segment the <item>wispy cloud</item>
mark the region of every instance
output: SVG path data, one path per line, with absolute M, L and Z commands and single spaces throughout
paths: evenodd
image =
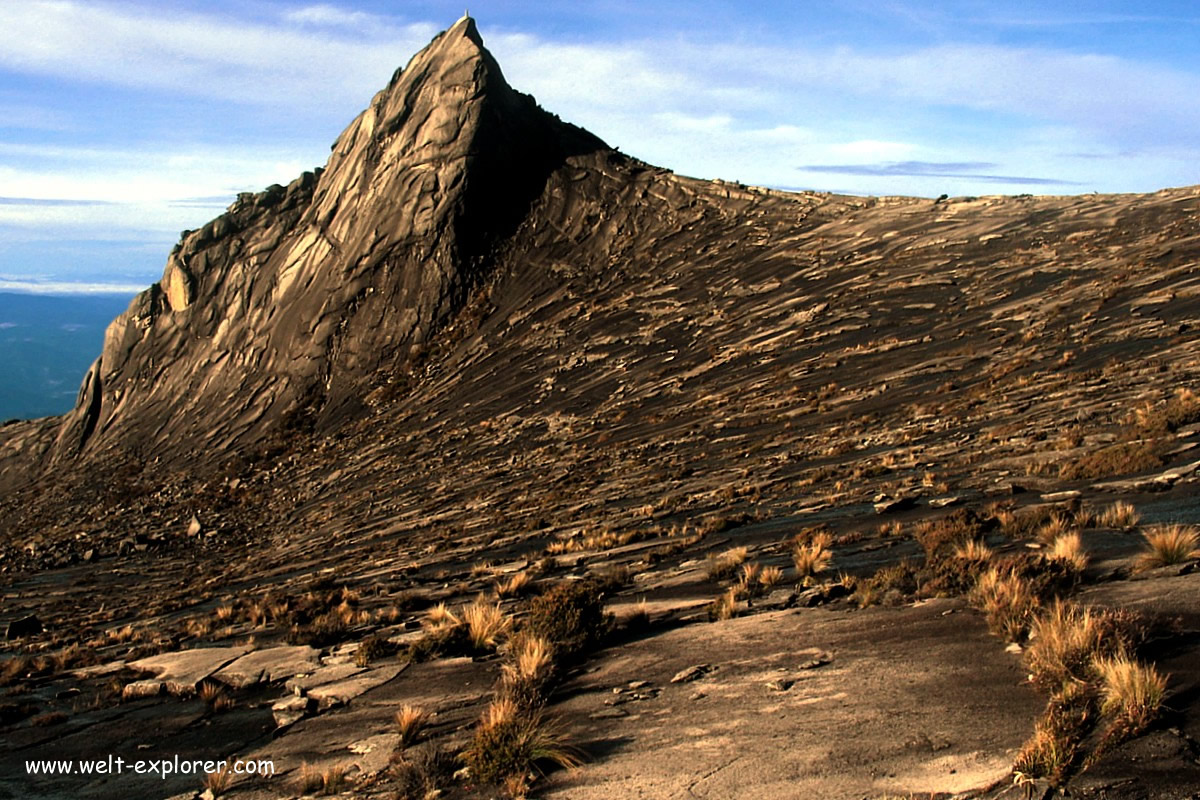
M 360 11 L 350 10 L 327 4 L 315 4 L 287 11 L 282 16 L 285 21 L 303 26 L 361 29 L 368 26 L 376 27 L 390 24 L 387 19 L 378 15 Z
M 0 205 L 31 206 L 76 206 L 107 205 L 107 201 L 52 198 L 41 198 L 7 197 L 0 196 Z
M 1000 175 L 988 172 L 1000 166 L 989 162 L 944 162 L 905 161 L 875 164 L 811 165 L 798 167 L 804 171 L 848 175 L 883 177 L 933 177 L 976 180 L 989 183 L 1023 185 L 1077 185 L 1074 181 L 1052 178 Z
M 70 80 L 176 92 L 279 107 L 312 107 L 349 88 L 381 83 L 394 71 L 397 60 L 426 43 L 437 30 L 430 24 L 370 26 L 371 35 L 333 36 L 326 30 L 309 30 L 295 24 L 306 20 L 327 26 L 338 18 L 333 6 L 313 6 L 295 19 L 269 24 L 173 10 L 168 14 L 113 3 L 60 0 L 7 0 L 0 8 L 0 66 Z M 344 24 L 355 20 L 352 14 L 340 17 Z
M 58 295 L 89 294 L 115 294 L 134 295 L 149 287 L 145 285 L 123 284 L 102 282 L 11 279 L 0 275 L 0 291 L 17 292 L 31 294 Z

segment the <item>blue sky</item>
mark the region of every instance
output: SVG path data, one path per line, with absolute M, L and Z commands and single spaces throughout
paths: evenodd
M 511 83 L 563 118 L 583 125 L 623 151 L 685 174 L 781 187 L 873 194 L 958 195 L 1148 191 L 1200 182 L 1200 8 L 1193 2 L 1033 2 L 985 0 L 824 0 L 820 2 L 477 2 L 469 8 Z M 399 65 L 464 12 L 459 2 L 357 0 L 321 3 L 274 0 L 3 0 L 0 4 L 0 289 L 142 286 L 157 278 L 180 229 L 196 227 L 221 212 L 239 191 L 254 191 L 324 163 L 330 143 Z

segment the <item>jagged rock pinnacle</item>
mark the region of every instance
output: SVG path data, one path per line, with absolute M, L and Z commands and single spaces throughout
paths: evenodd
M 547 179 L 569 154 L 605 148 L 598 139 L 543 112 L 531 98 L 510 88 L 470 17 L 466 15 L 412 58 L 335 141 L 327 165 L 288 184 L 241 196 L 225 214 L 196 231 L 186 232 L 166 263 L 162 280 L 140 295 L 108 329 L 102 355 L 85 380 L 76 409 L 62 422 L 52 460 L 133 441 L 158 453 L 227 448 L 259 437 L 286 420 L 350 414 L 377 369 L 399 368 L 449 320 L 490 269 L 492 250 L 518 226 Z

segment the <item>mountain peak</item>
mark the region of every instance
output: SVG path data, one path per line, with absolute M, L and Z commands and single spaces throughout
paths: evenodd
M 308 419 L 339 419 L 354 410 L 380 370 L 402 370 L 463 307 L 471 291 L 490 276 L 497 248 L 516 230 L 553 175 L 571 156 L 607 148 L 599 139 L 544 112 L 532 98 L 511 88 L 467 15 L 414 55 L 335 141 L 327 165 L 284 186 L 241 196 L 225 214 L 196 231 L 187 231 L 168 259 L 162 280 L 140 295 L 107 330 L 103 352 L 85 379 L 76 407 L 59 426 L 50 461 L 73 457 L 82 450 L 119 449 L 137 441 L 160 452 L 222 451 L 261 439 L 301 413 Z
M 444 35 L 448 38 L 458 36 L 468 38 L 480 47 L 483 47 L 482 39 L 477 29 L 475 19 L 468 14 L 464 14 L 453 26 L 445 31 Z

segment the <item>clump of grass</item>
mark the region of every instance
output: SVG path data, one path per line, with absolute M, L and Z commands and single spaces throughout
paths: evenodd
M 1108 612 L 1084 608 L 1061 600 L 1054 603 L 1037 616 L 1031 630 L 1030 642 L 1024 656 L 1033 681 L 1039 688 L 1053 690 L 1071 681 L 1082 682 L 1087 681 L 1093 660 L 1124 650 L 1126 637 L 1116 616 Z
M 429 609 L 422 624 L 429 631 L 438 632 L 457 627 L 462 624 L 462 620 L 443 602 Z
M 6 660 L 0 668 L 0 686 L 8 686 L 18 682 L 26 677 L 32 671 L 32 662 L 27 656 L 16 655 Z
M 469 637 L 476 650 L 494 649 L 502 638 L 506 636 L 511 628 L 511 621 L 498 604 L 489 603 L 482 595 L 470 605 L 463 608 L 462 619 L 467 628 Z
M 1064 563 L 1077 573 L 1082 573 L 1086 568 L 1089 562 L 1089 557 L 1084 549 L 1081 535 L 1077 532 L 1063 534 L 1054 539 L 1048 554 L 1048 558 Z
M 740 577 L 739 582 L 746 586 L 751 586 L 759 583 L 759 578 L 762 572 L 762 565 L 757 562 L 750 562 L 742 565 L 740 571 Z
M 811 578 L 828 568 L 832 560 L 832 553 L 830 547 L 832 540 L 828 534 L 822 533 L 814 536 L 806 543 L 796 543 L 793 547 L 791 552 L 793 563 L 801 579 Z
M 224 687 L 213 681 L 203 681 L 199 687 L 198 696 L 214 713 L 219 713 L 234 708 L 235 702 L 225 691 Z
M 1065 513 L 1054 513 L 1049 520 L 1044 523 L 1038 528 L 1036 538 L 1043 544 L 1049 545 L 1059 538 L 1074 531 L 1074 520 Z
M 519 597 L 529 592 L 532 588 L 533 579 L 530 573 L 526 571 L 513 574 L 506 580 L 497 582 L 495 586 L 495 592 L 497 597 L 502 599 L 513 597 Z
M 1126 529 L 1136 526 L 1140 518 L 1136 509 L 1132 504 L 1122 501 L 1117 501 L 1102 510 L 1096 517 L 1097 524 L 1104 527 Z
M 1121 652 L 1114 656 L 1098 658 L 1095 662 L 1095 669 L 1099 676 L 1102 700 L 1101 712 L 1113 719 L 1112 727 L 1113 735 L 1118 738 L 1134 736 L 1144 731 L 1157 716 L 1165 696 L 1166 680 L 1154 667 L 1141 664 Z
M 978 539 L 970 539 L 966 543 L 955 546 L 954 556 L 958 559 L 963 561 L 983 563 L 990 562 L 995 552 L 984 542 Z
M 1180 564 L 1200 557 L 1200 530 L 1193 526 L 1179 524 L 1158 525 L 1147 529 L 1143 533 L 1146 541 L 1147 549 L 1138 560 L 1137 569 L 1142 570 L 1163 566 Z
M 219 769 L 206 773 L 201 785 L 211 792 L 214 797 L 219 797 L 227 791 L 233 782 L 234 774 L 229 761 L 225 761 Z
M 307 794 L 333 795 L 339 793 L 345 785 L 348 772 L 347 766 L 339 764 L 330 765 L 322 769 L 306 762 L 301 765 L 299 780 L 302 793 Z
M 708 558 L 707 574 L 710 579 L 719 580 L 731 577 L 743 563 L 747 560 L 749 551 L 747 547 L 737 547 L 726 550 L 718 555 L 710 554 Z
M 513 700 L 521 707 L 531 709 L 539 707 L 544 703 L 545 694 L 553 679 L 556 671 L 554 646 L 545 637 L 521 631 L 512 641 L 506 662 L 502 665 L 499 696 Z
M 395 719 L 400 735 L 400 748 L 406 748 L 415 743 L 429 719 L 429 714 L 422 708 L 408 704 L 405 704 L 395 715 Z
M 512 699 L 500 698 L 492 702 L 481 718 L 471 744 L 463 755 L 473 779 L 485 784 L 500 784 L 515 776 L 524 777 L 543 764 L 550 763 L 569 769 L 577 768 L 582 762 L 579 751 L 568 743 L 555 724 L 547 720 L 541 712 L 524 710 Z
M 992 567 L 980 575 L 971 594 L 971 601 L 984 612 L 989 628 L 994 635 L 1002 636 L 1009 642 L 1020 642 L 1025 638 L 1033 621 L 1034 613 L 1038 606 L 1038 597 L 1031 584 L 1014 570 Z
M 782 581 L 784 573 L 782 568 L 777 566 L 769 566 L 762 568 L 758 575 L 758 582 L 763 587 L 764 591 L 768 591 Z
M 1040 779 L 1047 780 L 1054 786 L 1060 785 L 1068 775 L 1078 756 L 1081 743 L 1091 726 L 1092 705 L 1087 696 L 1087 687 L 1078 683 L 1068 683 L 1051 698 L 1046 710 L 1036 724 L 1034 735 L 1023 747 L 1014 763 L 1013 770 L 1017 783 L 1028 786 Z
M 711 602 L 708 608 L 709 621 L 724 621 L 733 618 L 736 614 L 738 598 L 738 588 L 734 586 L 727 589 Z

